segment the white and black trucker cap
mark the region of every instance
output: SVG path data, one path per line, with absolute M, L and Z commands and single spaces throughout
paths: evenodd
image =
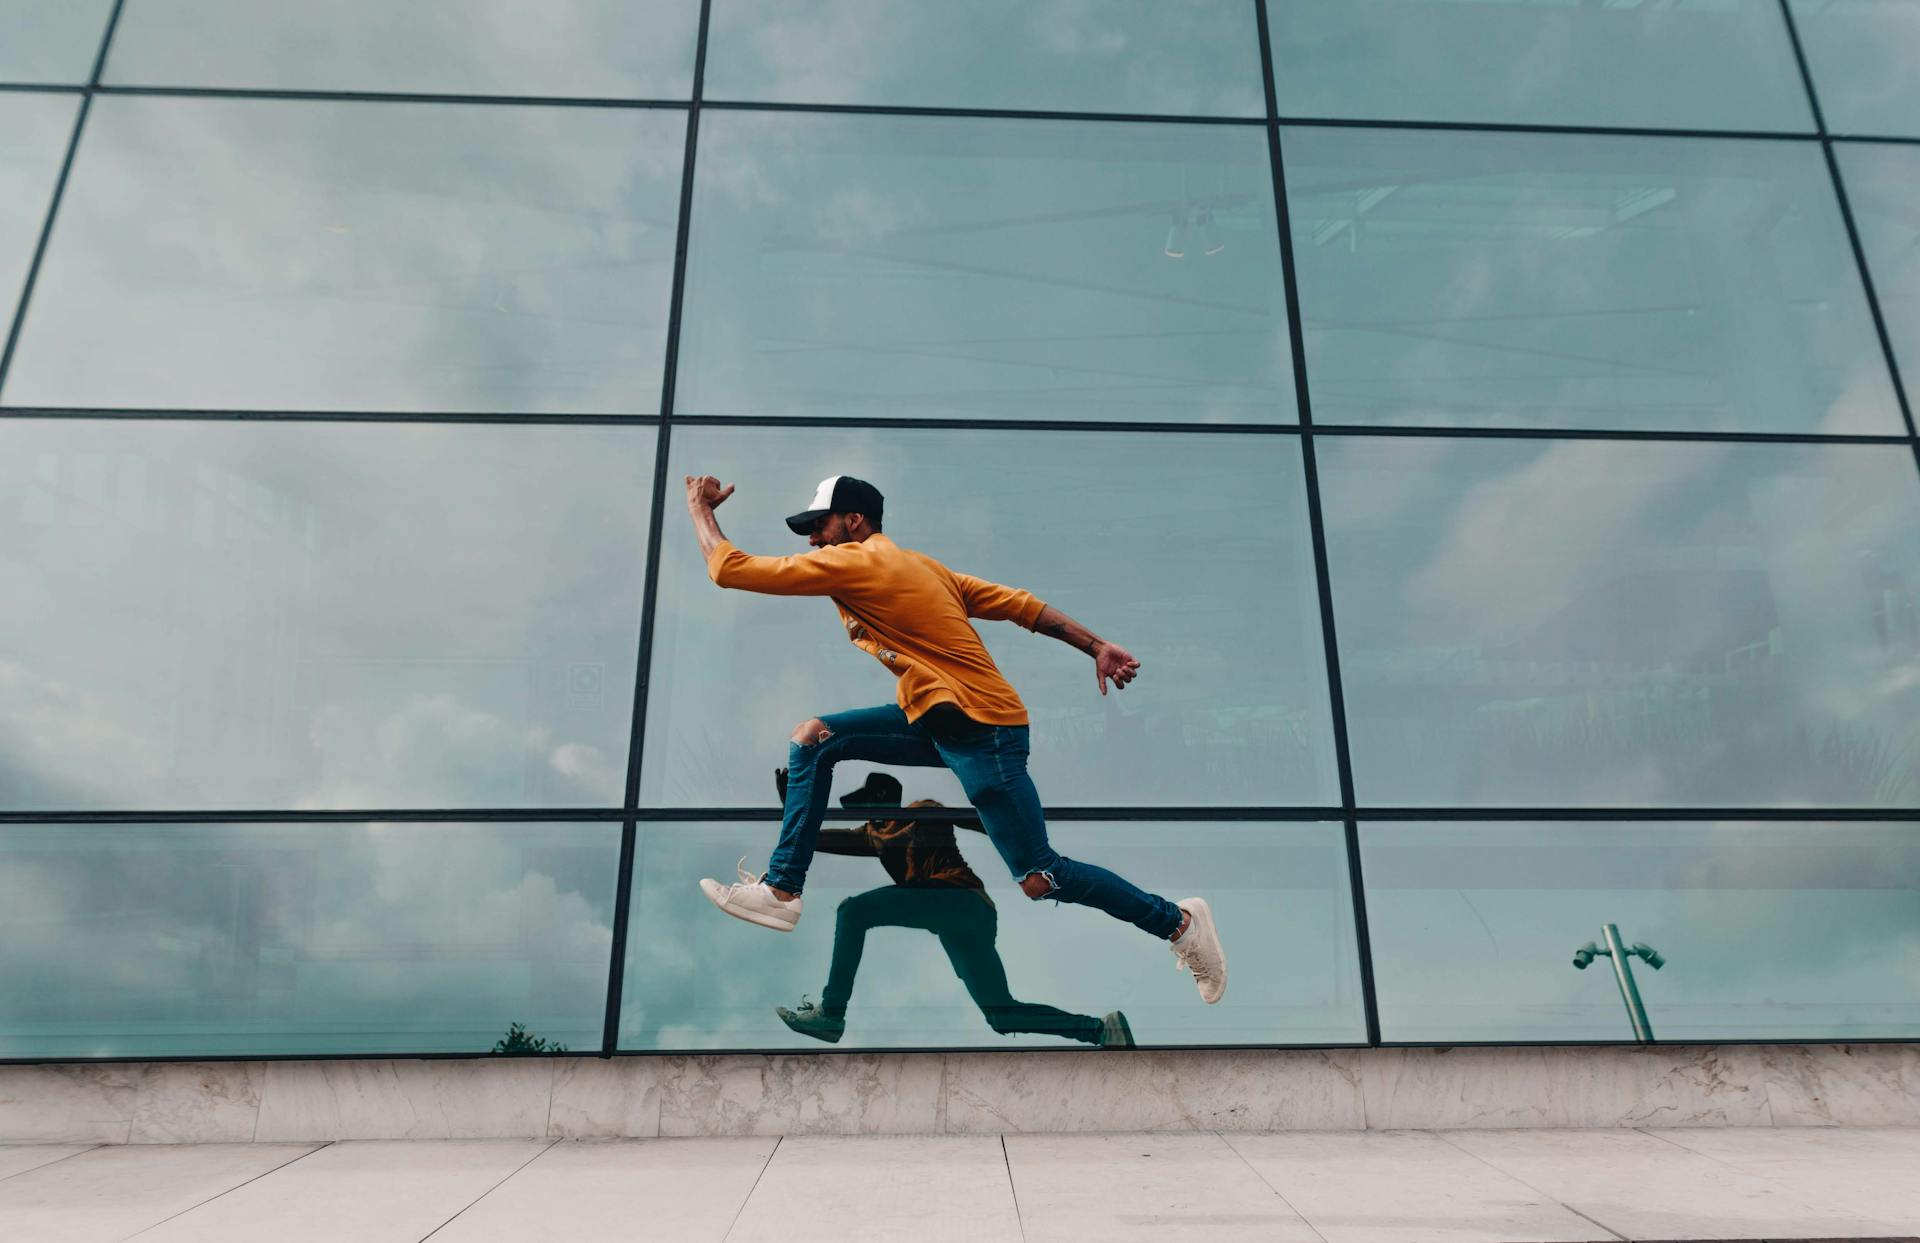
M 863 480 L 843 475 L 831 477 L 821 481 L 806 509 L 786 519 L 787 524 L 796 534 L 809 535 L 819 517 L 831 513 L 861 513 L 876 523 L 883 521 L 884 498 L 877 488 Z

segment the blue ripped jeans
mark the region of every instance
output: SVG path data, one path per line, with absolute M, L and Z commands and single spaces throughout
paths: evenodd
M 949 768 L 960 781 L 987 834 L 1017 882 L 1039 872 L 1052 882 L 1049 898 L 1094 907 L 1164 939 L 1178 930 L 1183 914 L 1171 901 L 1145 892 L 1105 868 L 1059 855 L 1048 843 L 1043 809 L 1027 768 L 1029 728 L 978 723 L 953 711 L 937 710 L 912 723 L 898 706 L 887 705 L 821 716 L 828 734 L 818 743 L 791 743 L 782 830 L 764 879 L 770 886 L 801 894 L 827 804 L 835 765 L 843 761 Z

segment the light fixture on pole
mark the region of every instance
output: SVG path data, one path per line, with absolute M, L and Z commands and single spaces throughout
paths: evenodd
M 1606 956 L 1610 958 L 1622 998 L 1637 1041 L 1650 1044 L 1655 1040 L 1645 1008 L 1634 980 L 1629 959 L 1639 957 L 1657 971 L 1665 965 L 1665 958 L 1646 943 L 1636 943 L 1629 948 L 1623 944 L 1616 924 L 1608 923 L 1601 926 L 1605 947 L 1590 941 L 1574 953 L 1573 964 L 1577 969 L 1585 970 L 1597 956 Z

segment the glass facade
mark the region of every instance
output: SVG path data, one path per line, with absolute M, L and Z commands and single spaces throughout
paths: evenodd
M 73 100 L 63 95 L 0 95 L 0 130 L 7 134 L 5 145 L 0 147 L 0 301 L 15 306 L 30 265 L 78 110 Z
M 1873 0 L 1696 0 L 1576 6 L 1553 0 L 1045 0 L 960 6 L 871 0 L 566 0 L 520 3 L 0 0 L 0 975 L 0 1060 L 821 1049 L 775 1013 L 809 995 L 849 999 L 842 1049 L 1083 1048 L 1116 1009 L 1149 1046 L 1920 1039 L 1920 450 L 1909 391 L 1920 368 L 1920 185 L 1909 13 Z M 1140 679 L 1102 697 L 1085 656 L 1011 624 L 978 623 L 990 654 L 1024 697 L 1052 844 L 1169 897 L 1209 899 L 1232 962 L 1228 996 L 1206 1007 L 1157 942 L 1088 908 L 1025 899 L 944 768 L 897 768 L 916 828 L 985 886 L 900 884 L 840 802 L 883 765 L 841 763 L 799 927 L 781 938 L 713 912 L 696 882 L 763 865 L 780 825 L 774 776 L 797 722 L 893 697 L 827 604 L 715 589 L 680 501 L 688 473 L 738 485 L 718 520 L 747 552 L 803 552 L 784 522 L 829 475 L 869 478 L 887 494 L 887 536 L 973 575 L 1027 589 L 1140 657 Z
M 687 876 L 730 874 L 735 858 L 765 850 L 769 827 L 763 822 L 645 823 L 637 842 L 620 1031 L 621 1048 L 648 1050 L 761 1047 L 798 1051 L 818 1044 L 779 1025 L 771 1006 L 828 990 L 836 957 L 845 963 L 850 917 L 875 895 L 899 895 L 906 910 L 881 912 L 865 938 L 853 977 L 847 1038 L 880 1047 L 962 1047 L 981 1044 L 1068 1048 L 1074 1023 L 1122 1008 L 1139 1038 L 1161 1044 L 1339 1044 L 1364 1042 L 1365 1025 L 1345 846 L 1337 823 L 1207 823 L 1133 820 L 1124 822 L 1079 821 L 1051 826 L 1055 847 L 1183 894 L 1206 892 L 1221 924 L 1234 932 L 1233 1003 L 1201 1006 L 1188 977 L 1134 951 L 1154 948 L 1138 933 L 1089 908 L 1027 902 L 977 833 L 956 831 L 991 891 L 991 906 L 969 890 L 894 887 L 873 858 L 820 856 L 810 873 L 801 928 L 818 913 L 830 927 L 793 954 L 769 955 L 764 931 L 718 916 Z M 901 771 L 909 799 L 919 792 L 918 770 Z M 1263 945 L 1288 946 L 1284 955 L 1239 950 Z M 686 929 L 705 926 L 716 935 L 690 941 Z M 1006 981 L 994 992 L 996 961 Z
M 1825 162 L 1816 144 L 1760 140 L 1379 129 L 1288 128 L 1284 132 L 1293 239 L 1316 420 L 1343 424 L 1898 434 L 1905 428 Z
M 1251 126 L 723 111 L 703 115 L 691 217 L 675 414 L 1067 419 L 1270 423 L 1295 418 L 1288 325 L 1266 142 Z
M 914 547 L 966 571 L 998 582 L 1046 584 L 1047 598 L 1075 617 L 1122 617 L 1135 609 L 1142 580 L 1179 607 L 1141 611 L 1128 628 L 1130 648 L 1167 653 L 1179 670 L 1102 698 L 1063 651 L 1010 624 L 984 627 L 988 650 L 1016 686 L 1057 688 L 1030 701 L 1034 777 L 1050 800 L 1069 805 L 1142 807 L 1326 805 L 1340 798 L 1298 440 L 1280 436 L 1107 433 L 1091 457 L 1083 433 L 1056 430 L 982 435 L 971 430 L 693 427 L 675 430 L 668 477 L 715 472 L 741 489 L 721 512 L 729 531 L 775 530 L 791 508 L 791 481 L 844 473 L 913 482 L 889 500 L 888 528 L 914 532 Z M 837 624 L 796 625 L 795 610 L 822 611 L 823 604 L 714 590 L 694 541 L 683 534 L 661 549 L 641 802 L 664 807 L 763 806 L 769 797 L 764 748 L 725 743 L 735 732 L 780 742 L 801 719 L 866 705 L 889 690 L 857 679 Z M 917 774 L 924 797 L 963 803 L 959 784 L 943 771 Z M 1123 575 L 1086 551 L 1103 545 L 1125 549 Z M 851 764 L 837 774 L 842 791 L 860 785 L 865 771 Z M 1064 507 L 1043 501 L 1052 494 L 1078 498 Z
M 1323 442 L 1320 465 L 1357 801 L 1395 806 L 1750 807 L 1910 807 L 1920 804 L 1920 482 L 1910 455 L 1880 445 L 1393 438 Z
M 1819 94 L 1827 126 L 1835 133 L 1920 138 L 1920 77 L 1913 72 L 1914 59 L 1920 55 L 1920 11 L 1911 5 L 1885 0 L 1789 0 Z
M 537 96 L 612 99 L 685 98 L 691 90 L 699 8 L 676 0 L 548 0 L 536 6 L 510 0 L 344 0 L 318 7 L 293 0 L 126 0 L 103 80 L 111 84 L 200 88 L 394 92 L 424 94 Z
M 1278 107 L 1283 117 L 1741 130 L 1811 131 L 1813 118 L 1799 82 L 1791 43 L 1776 0 L 1680 0 L 1665 4 L 1585 4 L 1554 0 L 1287 0 L 1268 4 Z
M 6 876 L 7 1006 L 0 1018 L 0 1056 L 147 1057 L 246 1054 L 485 1052 L 518 1025 L 571 1049 L 598 1048 L 621 832 L 618 824 L 337 823 L 9 824 L 0 836 L 0 875 Z
M 1848 143 L 1835 145 L 1858 226 L 1860 239 L 1895 356 L 1906 374 L 1920 373 L 1920 219 L 1911 206 L 1920 199 L 1920 144 Z
M 662 110 L 126 96 L 95 101 L 5 391 L 9 404 L 122 408 L 614 413 L 657 406 L 671 280 L 684 118 Z
M 609 807 L 623 797 L 644 569 L 654 438 L 650 427 L 79 419 L 0 419 L 0 472 L 9 502 L 0 523 L 0 582 L 15 605 L 0 616 L 7 671 L 0 809 L 76 809 Z
M 879 0 L 713 0 L 704 92 L 707 99 L 787 103 L 1015 109 L 1113 113 L 1258 117 L 1264 114 L 1255 10 L 1242 0 L 975 0 L 965 5 L 892 4 Z
M 0 29 L 6 36 L 0 40 L 0 84 L 82 84 L 88 82 L 101 49 L 102 34 L 115 0 L 0 0 Z
M 1569 961 L 1609 923 L 1670 962 L 1652 970 L 1635 963 L 1636 981 L 1657 1039 L 1729 1041 L 1920 1037 L 1920 994 L 1893 986 L 1920 950 L 1920 840 L 1908 825 L 1878 823 L 1624 822 L 1606 823 L 1375 823 L 1361 826 L 1382 1036 L 1405 1042 L 1602 1041 L 1632 1038 L 1631 1026 L 1600 958 L 1582 975 Z

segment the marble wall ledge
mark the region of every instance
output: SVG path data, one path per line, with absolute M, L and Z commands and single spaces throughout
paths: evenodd
M 1089 1053 L 1067 1052 L 499 1059 L 0 1066 L 0 1142 L 147 1143 L 547 1137 L 570 1138 L 730 1135 L 1749 1126 L 1920 1126 L 1920 1045 L 1699 1046 L 1695 1047 L 1396 1049 Z

